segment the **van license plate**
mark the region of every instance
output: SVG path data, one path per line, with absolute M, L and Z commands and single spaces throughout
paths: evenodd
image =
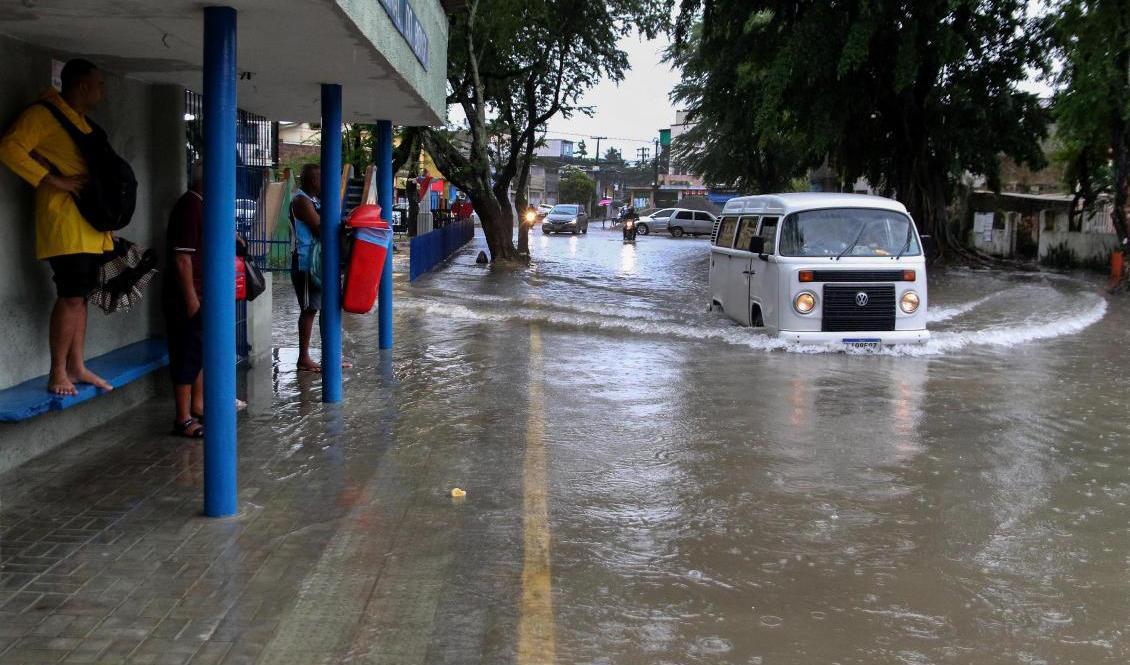
M 879 350 L 881 346 L 881 340 L 877 339 L 843 339 L 842 341 L 846 347 L 853 349 L 875 351 Z

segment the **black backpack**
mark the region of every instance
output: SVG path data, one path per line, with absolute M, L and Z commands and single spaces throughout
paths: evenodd
M 117 231 L 128 225 L 136 207 L 138 182 L 130 165 L 113 150 L 103 129 L 88 119 L 86 120 L 93 130 L 88 134 L 81 132 L 55 105 L 45 101 L 36 102 L 48 109 L 70 136 L 86 164 L 88 180 L 75 199 L 78 208 L 83 217 L 97 230 L 107 232 Z

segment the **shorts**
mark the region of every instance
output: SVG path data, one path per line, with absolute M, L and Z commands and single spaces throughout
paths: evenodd
M 193 317 L 186 317 L 182 309 L 179 313 L 166 310 L 166 317 L 170 375 L 174 385 L 189 385 L 194 383 L 202 368 L 203 357 L 202 348 L 202 312 L 198 311 Z
M 321 309 L 322 301 L 322 292 L 321 287 L 313 283 L 308 270 L 298 269 L 298 258 L 295 254 L 292 259 L 291 276 L 301 311 L 316 311 Z
M 100 269 L 104 262 L 103 254 L 79 253 L 54 256 L 46 259 L 51 267 L 58 297 L 69 298 L 86 298 L 92 291 L 100 286 Z

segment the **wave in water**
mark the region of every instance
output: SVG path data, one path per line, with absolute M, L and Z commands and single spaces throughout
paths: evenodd
M 928 323 L 940 323 L 963 315 L 977 308 L 998 295 L 993 295 L 987 296 L 965 303 L 958 305 L 946 307 L 940 307 L 930 306 L 927 315 L 927 319 Z
M 507 298 L 466 296 L 467 301 L 481 300 L 493 304 L 524 305 L 517 309 L 509 308 L 504 311 L 476 309 L 464 305 L 441 302 L 421 302 L 404 305 L 430 314 L 473 321 L 503 322 L 520 321 L 582 329 L 694 340 L 715 340 L 756 350 L 778 350 L 799 353 L 854 353 L 840 345 L 811 345 L 790 343 L 746 328 L 720 322 L 716 325 L 688 324 L 649 310 L 637 310 L 637 317 L 624 308 L 576 305 L 551 307 L 548 303 L 538 302 L 536 306 Z M 982 329 L 933 332 L 926 344 L 885 347 L 879 352 L 885 355 L 916 356 L 939 355 L 974 346 L 1006 347 L 1078 333 L 1104 318 L 1108 306 L 1105 299 L 1091 295 L 1092 302 L 1081 311 L 1046 320 L 1029 319 L 1018 324 L 993 326 Z M 951 309 L 969 311 L 981 303 L 974 301 Z

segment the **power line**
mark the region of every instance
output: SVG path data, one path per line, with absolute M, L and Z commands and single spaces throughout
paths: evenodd
M 553 135 L 568 136 L 586 138 L 598 138 L 587 134 L 574 132 L 556 131 L 547 131 L 545 136 L 550 137 Z M 652 143 L 654 139 L 646 139 L 619 137 L 613 137 L 603 136 L 602 138 L 607 140 L 633 142 L 639 143 L 650 144 Z

